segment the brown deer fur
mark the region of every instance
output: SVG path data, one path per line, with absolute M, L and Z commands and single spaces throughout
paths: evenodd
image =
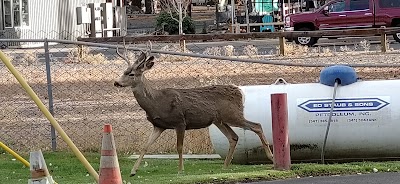
M 185 130 L 205 128 L 214 123 L 228 139 L 230 145 L 228 153 L 224 163 L 224 167 L 228 166 L 232 159 L 234 150 L 238 140 L 238 136 L 231 128 L 231 126 L 250 130 L 256 133 L 260 138 L 268 158 L 272 161 L 273 156 L 260 124 L 246 120 L 243 115 L 243 102 L 241 90 L 237 87 L 232 85 L 218 85 L 187 89 L 175 89 L 169 88 L 158 90 L 152 87 L 150 82 L 146 79 L 142 72 L 151 69 L 154 64 L 154 55 L 148 58 L 143 51 L 136 62 L 129 66 L 122 76 L 113 84 L 117 87 L 131 87 L 135 98 L 140 106 L 146 113 L 148 121 L 152 123 L 154 128 L 152 133 L 142 151 L 131 172 L 131 176 L 135 175 L 138 168 L 148 147 L 157 139 L 164 130 L 169 129 L 175 129 L 177 136 L 177 151 L 179 155 L 179 172 L 183 171 L 183 163 L 182 152 Z

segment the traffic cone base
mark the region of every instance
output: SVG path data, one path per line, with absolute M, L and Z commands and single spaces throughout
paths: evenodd
M 98 176 L 102 176 L 104 178 L 108 178 L 105 180 L 103 180 L 103 182 L 108 181 L 106 182 L 114 183 L 118 183 L 115 181 L 121 181 L 121 174 L 119 170 L 114 168 L 101 168 L 100 171 L 101 174 Z
M 53 180 L 52 176 L 47 176 L 47 177 L 32 179 L 28 179 L 28 184 L 55 184 L 54 180 Z
M 40 149 L 39 151 L 36 151 L 30 152 L 30 169 L 31 177 L 32 178 L 28 179 L 28 184 L 53 184 L 55 183 L 47 168 L 47 166 L 42 153 Z

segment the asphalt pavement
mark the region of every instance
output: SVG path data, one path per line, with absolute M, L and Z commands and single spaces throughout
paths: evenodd
M 300 178 L 284 180 L 258 182 L 250 183 L 253 184 L 399 184 L 400 182 L 400 173 L 396 173 L 395 172 L 391 173 L 376 173 L 356 175 L 336 176 L 311 177 Z

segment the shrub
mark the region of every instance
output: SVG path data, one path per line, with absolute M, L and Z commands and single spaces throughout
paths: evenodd
M 162 29 L 162 28 L 164 24 L 164 31 L 168 32 L 170 34 L 179 34 L 179 23 L 171 17 L 171 15 L 167 12 L 161 12 L 156 19 L 156 26 L 159 30 Z M 190 16 L 186 16 L 183 20 L 182 24 L 183 28 L 183 32 L 186 34 L 194 34 L 195 32 L 195 26 L 193 21 Z M 178 13 L 173 13 L 173 17 L 177 19 L 179 19 L 179 17 Z

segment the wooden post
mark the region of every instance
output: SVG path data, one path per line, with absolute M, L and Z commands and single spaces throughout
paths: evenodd
M 82 55 L 84 55 L 83 52 L 83 45 L 78 45 L 78 60 L 81 61 L 82 61 L 82 60 L 84 56 Z
M 387 53 L 387 36 L 385 32 L 385 28 L 386 28 L 385 26 L 381 26 L 381 52 L 385 53 L 386 51 Z
M 274 169 L 279 170 L 290 170 L 291 164 L 290 152 L 290 148 L 288 128 L 288 120 L 287 97 L 287 93 L 278 93 L 276 94 L 271 94 L 271 104 L 272 126 L 273 145 L 274 159 Z
M 282 37 L 279 37 L 280 52 L 280 55 L 285 56 L 285 43 L 286 45 L 285 41 L 285 37 L 281 36 Z M 284 32 L 282 30 L 279 32 Z
M 186 50 L 186 44 L 185 40 L 180 40 L 179 42 L 180 44 L 181 52 L 185 52 Z
M 30 165 L 31 179 L 28 180 L 28 184 L 54 184 L 54 181 L 50 175 L 42 153 L 39 149 L 39 151 L 30 152 Z

